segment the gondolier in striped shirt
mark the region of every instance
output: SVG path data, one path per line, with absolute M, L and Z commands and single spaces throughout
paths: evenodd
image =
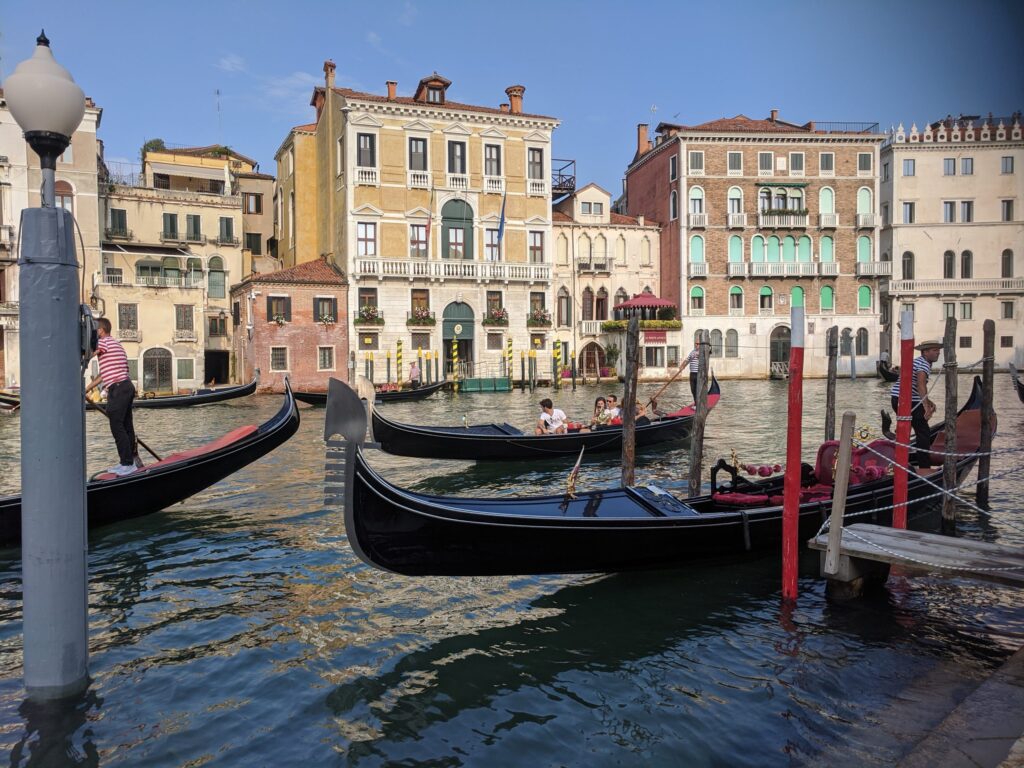
M 99 363 L 99 375 L 95 377 L 85 390 L 87 394 L 101 384 L 107 393 L 106 413 L 119 456 L 120 464 L 111 468 L 107 471 L 122 476 L 136 471 L 135 450 L 136 439 L 133 425 L 132 412 L 135 390 L 129 375 L 126 352 L 120 342 L 111 336 L 111 324 L 108 318 L 99 318 L 97 322 L 99 339 L 96 352 Z
M 930 455 L 931 433 L 928 421 L 935 409 L 934 403 L 928 398 L 928 382 L 933 364 L 937 361 L 943 345 L 941 341 L 929 340 L 915 346 L 922 354 L 914 360 L 912 371 L 912 402 L 911 421 L 915 437 L 916 452 L 910 462 L 921 468 L 931 467 Z M 898 404 L 900 392 L 900 383 L 898 378 L 891 388 L 891 402 L 894 412 L 898 413 Z
M 694 344 L 694 348 L 682 364 L 689 364 L 690 389 L 695 403 L 697 399 L 697 388 L 699 375 L 700 357 L 700 341 L 695 339 Z

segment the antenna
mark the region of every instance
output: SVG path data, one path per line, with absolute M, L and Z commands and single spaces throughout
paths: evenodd
M 221 92 L 218 87 L 215 91 L 217 122 L 217 130 L 218 144 L 223 145 L 222 127 L 221 104 L 220 97 L 221 99 Z
M 656 111 L 657 113 L 658 108 L 656 104 L 652 104 L 650 108 L 651 116 L 651 120 L 652 124 L 654 121 Z

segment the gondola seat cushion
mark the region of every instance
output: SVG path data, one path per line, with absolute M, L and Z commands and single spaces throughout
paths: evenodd
M 137 474 L 211 453 L 236 443 L 258 432 L 258 425 L 248 425 L 236 429 L 209 443 L 191 449 L 166 456 L 160 461 L 149 464 L 128 477 L 130 477 Z M 102 473 L 93 478 L 97 480 L 111 480 L 116 479 L 120 476 L 111 473 Z
M 715 492 L 711 497 L 714 502 L 725 505 L 732 506 L 755 506 L 764 505 L 769 502 L 769 496 L 766 494 L 749 494 L 733 492 Z

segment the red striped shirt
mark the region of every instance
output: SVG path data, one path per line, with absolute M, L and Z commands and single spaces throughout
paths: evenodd
M 126 354 L 123 347 L 119 341 L 110 336 L 104 336 L 98 340 L 97 351 L 100 374 L 104 388 L 108 388 L 113 384 L 130 379 Z

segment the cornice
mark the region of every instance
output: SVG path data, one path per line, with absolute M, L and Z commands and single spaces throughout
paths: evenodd
M 560 126 L 561 121 L 554 118 L 527 117 L 510 113 L 485 113 L 468 110 L 448 109 L 443 106 L 416 106 L 391 102 L 379 102 L 345 97 L 346 104 L 368 113 L 370 112 L 390 117 L 402 117 L 413 119 L 433 120 L 449 124 L 453 122 L 470 122 L 489 126 L 498 125 L 521 129 L 535 129 L 551 131 Z

